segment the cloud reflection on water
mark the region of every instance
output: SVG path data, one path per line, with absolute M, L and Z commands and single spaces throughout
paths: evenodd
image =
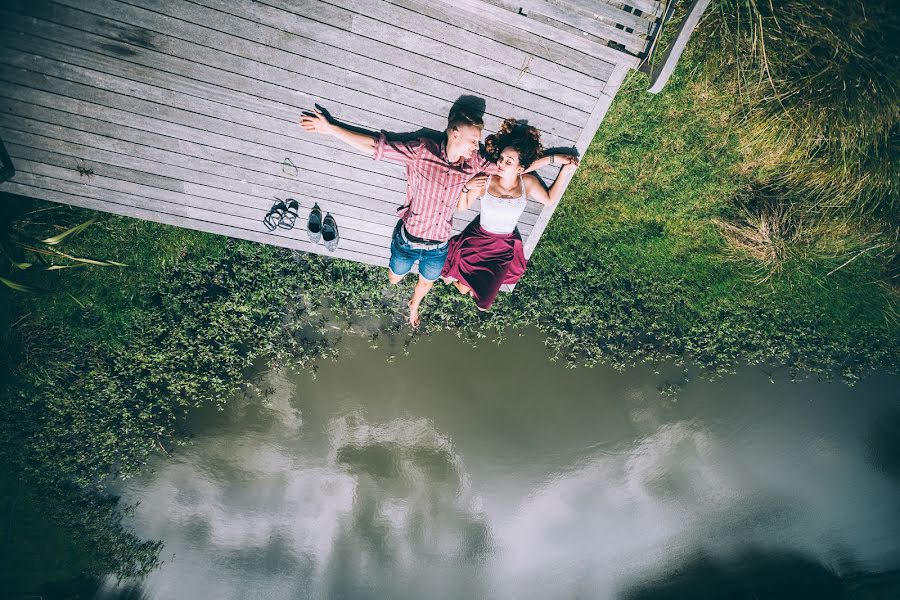
M 359 403 L 312 404 L 302 415 L 294 406 L 295 390 L 289 379 L 275 375 L 269 386 L 276 390 L 261 409 L 254 400 L 232 406 L 234 418 L 172 460 L 160 464 L 159 472 L 129 484 L 125 499 L 141 499 L 134 523 L 141 536 L 166 540 L 165 565 L 147 580 L 145 591 L 153 600 L 368 597 L 413 598 L 611 598 L 620 592 L 666 591 L 649 583 L 682 563 L 710 569 L 708 556 L 731 565 L 749 550 L 840 568 L 889 558 L 895 541 L 872 542 L 873 523 L 884 522 L 886 531 L 896 531 L 897 520 L 890 508 L 898 493 L 851 445 L 815 430 L 803 434 L 793 423 L 762 423 L 713 431 L 707 421 L 679 418 L 670 404 L 652 404 L 636 389 L 623 389 L 622 396 L 639 436 L 633 444 L 585 451 L 575 464 L 551 467 L 537 461 L 530 471 L 511 473 L 505 482 L 474 481 L 453 439 L 428 419 L 408 416 L 374 419 L 355 408 Z M 867 493 L 866 511 L 851 509 Z M 514 503 L 497 501 L 497 497 L 522 499 Z M 565 440 L 574 446 L 592 440 Z

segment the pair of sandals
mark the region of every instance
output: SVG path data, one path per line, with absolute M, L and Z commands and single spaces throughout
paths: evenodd
M 299 203 L 293 199 L 289 199 L 286 201 L 278 200 L 264 217 L 263 222 L 266 228 L 270 231 L 274 231 L 278 228 L 289 230 L 294 227 L 298 215 Z
M 339 241 L 339 234 L 335 220 L 329 213 L 322 217 L 322 212 L 316 202 L 310 213 L 307 223 L 307 231 L 310 241 L 315 244 L 322 240 L 327 250 L 332 252 L 337 248 Z M 293 199 L 288 199 L 287 202 L 278 200 L 262 220 L 265 226 L 270 232 L 278 228 L 289 230 L 294 227 L 298 215 L 299 203 Z

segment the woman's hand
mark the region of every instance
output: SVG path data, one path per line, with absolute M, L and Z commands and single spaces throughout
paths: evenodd
M 554 164 L 559 164 L 565 167 L 571 165 L 576 168 L 580 163 L 578 156 L 568 155 L 554 155 Z

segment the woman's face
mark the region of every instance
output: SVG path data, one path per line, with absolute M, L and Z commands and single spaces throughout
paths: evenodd
M 518 151 L 512 148 L 505 148 L 500 154 L 500 156 L 497 162 L 498 174 L 503 175 L 515 174 L 517 175 L 523 173 L 524 169 L 520 164 L 520 156 Z

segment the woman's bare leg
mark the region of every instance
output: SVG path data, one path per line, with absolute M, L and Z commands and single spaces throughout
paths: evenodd
M 465 285 L 458 281 L 452 281 L 453 284 L 461 294 L 466 295 L 471 295 L 471 288 Z

